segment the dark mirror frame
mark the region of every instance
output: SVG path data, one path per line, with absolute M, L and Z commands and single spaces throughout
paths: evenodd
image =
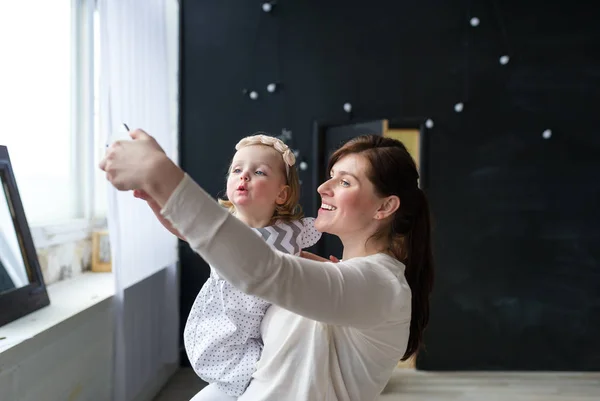
M 20 241 L 22 254 L 30 284 L 23 287 L 13 289 L 0 294 L 0 326 L 4 325 L 50 304 L 44 280 L 34 244 L 19 193 L 9 156 L 7 147 L 0 145 L 0 181 L 4 187 L 0 194 L 4 195 L 6 191 L 14 213 L 13 220 L 15 226 L 14 228 Z

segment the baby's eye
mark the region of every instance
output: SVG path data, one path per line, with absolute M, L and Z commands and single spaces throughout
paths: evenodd
M 236 168 L 232 170 L 232 173 L 236 173 L 236 174 L 241 172 L 241 169 L 240 168 Z
M 259 170 L 258 170 L 254 173 L 257 175 L 264 175 L 262 176 L 266 175 L 265 173 Z
M 342 186 L 346 187 L 350 186 L 350 183 L 349 182 L 345 180 L 341 180 L 340 183 Z

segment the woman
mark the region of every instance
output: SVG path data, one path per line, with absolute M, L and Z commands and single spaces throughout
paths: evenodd
M 429 300 L 433 279 L 429 213 L 426 197 L 418 187 L 418 173 L 414 162 L 401 142 L 378 136 L 365 136 L 352 139 L 330 157 L 329 168 L 331 178 L 317 189 L 323 201 L 314 225 L 320 231 L 338 235 L 344 246 L 342 261 L 335 263 L 322 260 L 312 260 L 275 252 L 250 229 L 220 206 L 199 186 L 167 157 L 154 139 L 140 129 L 131 134 L 133 141 L 117 142 L 109 148 L 100 166 L 106 173 L 108 180 L 119 190 L 143 189 L 163 207 L 162 213 L 188 241 L 191 247 L 218 271 L 219 275 L 244 292 L 264 299 L 272 303 L 262 322 L 263 353 L 249 387 L 238 400 L 245 401 L 334 401 L 368 401 L 377 399 L 390 377 L 398 361 L 407 359 L 418 351 L 429 316 Z

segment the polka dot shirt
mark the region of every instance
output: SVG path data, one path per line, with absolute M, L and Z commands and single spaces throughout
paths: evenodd
M 200 291 L 189 314 L 184 332 L 184 344 L 189 359 L 197 375 L 203 380 L 209 383 L 215 383 L 220 390 L 231 396 L 240 396 L 246 389 L 256 368 L 256 364 L 260 358 L 263 345 L 260 336 L 260 325 L 263 317 L 270 304 L 260 298 L 242 293 L 219 276 L 211 266 L 211 275 Z M 312 246 L 320 239 L 321 235 L 314 227 L 314 217 L 292 222 L 278 222 L 272 226 L 252 229 L 272 247 L 280 251 L 297 255 L 303 249 Z

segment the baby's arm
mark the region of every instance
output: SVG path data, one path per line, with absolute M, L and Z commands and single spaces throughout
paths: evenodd
M 188 242 L 179 231 L 173 227 L 173 226 L 168 220 L 164 218 L 160 212 L 161 208 L 159 204 L 148 194 L 142 190 L 134 190 L 133 195 L 137 198 L 145 200 L 161 224 L 170 232 L 182 240 Z

